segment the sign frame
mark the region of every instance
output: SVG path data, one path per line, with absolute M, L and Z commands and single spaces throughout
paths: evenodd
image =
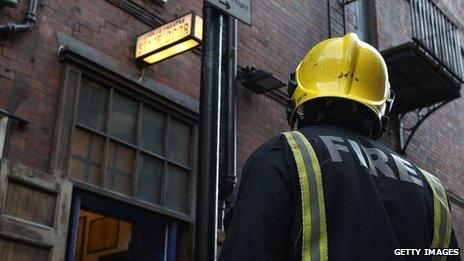
M 252 0 L 206 0 L 204 1 L 208 3 L 222 11 L 222 12 L 232 16 L 246 24 L 250 26 L 252 26 Z M 244 15 L 238 11 L 236 11 L 242 9 L 242 8 L 238 6 L 240 5 L 236 3 L 238 1 L 248 1 L 249 3 L 248 5 L 249 9 L 248 14 L 250 15 Z
M 149 64 L 144 59 L 156 53 L 161 52 L 167 49 L 182 43 L 182 42 L 194 39 L 198 44 L 198 45 L 190 49 L 179 52 L 174 55 L 177 55 L 186 52 L 201 45 L 202 39 L 196 36 L 195 31 L 197 20 L 198 17 L 202 20 L 204 19 L 196 13 L 192 11 L 185 14 L 181 16 L 171 20 L 158 27 L 137 35 L 136 39 L 134 57 L 136 61 L 140 61 L 144 63 Z M 191 25 L 190 29 L 190 33 L 179 39 L 173 42 L 159 48 L 151 51 L 137 57 L 137 51 L 139 38 L 144 35 L 154 31 L 163 27 L 187 16 L 191 14 L 191 19 L 190 23 Z M 155 62 L 156 63 L 163 61 L 174 56 L 168 56 L 164 58 Z M 202 32 L 199 36 L 202 37 Z M 202 25 L 201 28 L 202 30 Z

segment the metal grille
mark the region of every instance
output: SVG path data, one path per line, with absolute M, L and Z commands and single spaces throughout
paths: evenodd
M 411 11 L 412 27 L 413 40 L 423 48 L 434 58 L 443 65 L 446 70 L 460 81 L 462 82 L 463 78 L 463 68 L 460 50 L 459 31 L 457 26 L 430 0 L 410 0 Z

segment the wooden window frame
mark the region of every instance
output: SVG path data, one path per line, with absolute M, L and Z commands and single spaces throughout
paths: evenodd
M 128 203 L 182 220 L 192 223 L 194 219 L 196 197 L 195 193 L 197 156 L 196 150 L 198 139 L 198 114 L 167 99 L 142 86 L 135 84 L 112 72 L 88 62 L 76 63 L 71 61 L 63 64 L 62 78 L 54 145 L 51 164 L 51 169 L 55 174 L 70 178 L 76 187 Z M 103 138 L 104 142 L 101 171 L 100 187 L 74 179 L 68 175 L 69 162 L 71 158 L 71 145 L 76 127 Z M 106 130 L 102 132 L 81 124 L 77 123 L 77 115 L 79 92 L 84 77 L 101 85 L 109 91 L 105 118 L 106 122 Z M 134 167 L 132 181 L 131 195 L 127 196 L 110 190 L 105 187 L 108 154 L 110 141 L 125 146 L 134 150 Z M 109 128 L 111 117 L 111 104 L 114 90 L 137 102 L 138 106 L 136 129 L 135 145 L 111 136 Z M 142 153 L 161 161 L 163 165 L 161 183 L 160 206 L 137 199 L 137 186 L 138 164 Z M 188 205 L 189 215 L 169 209 L 163 206 L 165 201 L 165 179 L 169 165 L 174 166 L 189 172 L 189 190 L 187 196 L 189 200 Z M 163 156 L 142 148 L 140 142 L 143 105 L 165 115 L 164 147 Z M 168 158 L 167 152 L 169 128 L 171 118 L 190 126 L 190 160 L 191 166 L 187 166 Z
M 4 157 L 6 151 L 8 139 L 7 141 L 8 134 L 7 136 L 9 130 L 10 124 L 8 116 L 4 115 L 0 113 L 0 159 Z

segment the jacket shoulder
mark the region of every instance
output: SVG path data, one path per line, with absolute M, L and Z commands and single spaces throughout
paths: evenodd
M 293 159 L 293 155 L 284 137 L 281 132 L 280 134 L 276 135 L 260 146 L 249 156 L 244 165 L 242 175 L 247 176 L 250 168 L 257 165 L 261 165 L 265 164 L 272 169 L 274 173 L 279 175 L 288 182 L 291 182 L 292 177 L 297 175 L 296 166 Z

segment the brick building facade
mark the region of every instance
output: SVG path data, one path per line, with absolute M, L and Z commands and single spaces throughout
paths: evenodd
M 1 122 L 9 121 L 0 131 L 9 129 L 0 170 L 0 260 L 63 260 L 76 254 L 90 260 L 103 256 L 122 254 L 155 256 L 164 254 L 184 261 L 191 256 L 195 207 L 195 180 L 200 74 L 200 51 L 191 51 L 146 68 L 136 64 L 134 59 L 135 39 L 140 34 L 191 11 L 201 14 L 202 1 L 144 0 L 51 0 L 37 2 L 37 21 L 30 31 L 0 36 L 0 108 L 11 114 L 0 117 Z M 238 62 L 240 66 L 254 66 L 274 74 L 277 78 L 285 80 L 311 46 L 328 37 L 343 34 L 343 20 L 347 31 L 357 31 L 382 52 L 412 41 L 410 0 L 359 0 L 346 5 L 344 15 L 342 5 L 337 0 L 321 1 L 274 1 L 252 1 L 253 26 L 238 25 Z M 454 226 L 459 240 L 464 240 L 464 179 L 460 176 L 464 170 L 464 99 L 453 99 L 426 119 L 415 134 L 406 150 L 408 159 L 438 176 L 450 191 Z M 238 139 L 237 150 L 239 171 L 252 151 L 271 137 L 288 129 L 285 114 L 284 90 L 259 95 L 239 86 L 237 92 Z M 464 2 L 450 0 L 432 0 L 458 29 L 464 47 Z M 0 8 L 0 24 L 21 23 L 30 1 L 22 0 L 14 7 Z M 382 142 L 399 151 L 399 121 L 394 118 Z M 158 246 L 147 252 L 142 242 L 145 236 L 158 238 Z M 108 232 L 115 238 L 99 244 L 93 238 Z M 145 135 L 157 136 L 157 143 L 145 140 Z M 403 123 L 413 123 L 414 119 L 407 115 Z M 150 220 L 141 220 L 141 215 L 154 217 Z M 142 225 L 153 228 L 149 231 L 141 229 Z M 462 56 L 462 48 L 455 55 Z

